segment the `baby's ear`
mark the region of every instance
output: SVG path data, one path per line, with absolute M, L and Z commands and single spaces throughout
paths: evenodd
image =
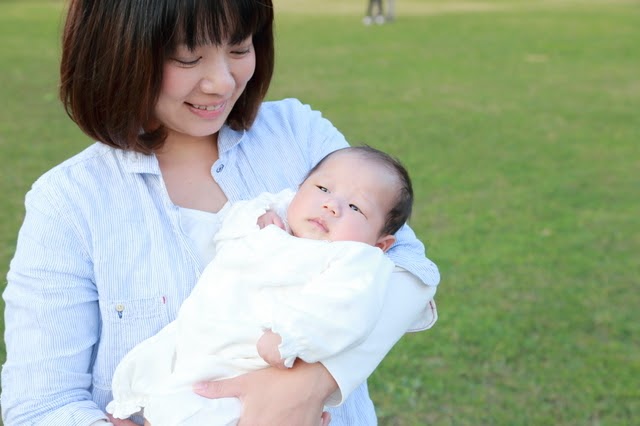
M 394 235 L 382 235 L 378 240 L 375 245 L 375 246 L 379 248 L 384 252 L 385 252 L 395 243 L 396 239 Z

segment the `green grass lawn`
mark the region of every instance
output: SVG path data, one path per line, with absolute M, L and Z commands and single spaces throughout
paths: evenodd
M 354 144 L 367 143 L 393 153 L 404 161 L 413 177 L 417 201 L 411 224 L 429 248 L 429 256 L 440 265 L 442 280 L 437 299 L 441 319 L 431 331 L 408 335 L 395 347 L 369 381 L 382 425 L 631 425 L 640 423 L 640 300 L 639 281 L 640 227 L 640 2 L 634 1 L 561 0 L 397 1 L 397 20 L 391 25 L 365 27 L 361 22 L 366 1 L 336 0 L 321 3 L 309 0 L 276 0 L 278 58 L 270 98 L 296 97 L 322 111 Z M 23 195 L 37 176 L 90 143 L 66 117 L 56 97 L 61 1 L 0 2 L 0 157 L 5 164 L 0 171 L 0 275 L 5 278 L 23 213 Z

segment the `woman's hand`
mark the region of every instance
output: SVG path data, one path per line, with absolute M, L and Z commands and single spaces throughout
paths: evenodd
M 323 413 L 324 402 L 337 388 L 336 382 L 321 363 L 308 364 L 298 359 L 293 368 L 286 370 L 268 368 L 255 371 L 230 379 L 198 383 L 194 388 L 195 393 L 208 398 L 238 397 L 243 405 L 243 411 L 238 426 L 270 426 L 274 425 L 289 426 L 327 426 L 331 420 L 328 412 Z

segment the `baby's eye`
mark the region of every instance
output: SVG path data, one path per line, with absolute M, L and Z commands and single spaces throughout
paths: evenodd
M 322 191 L 323 192 L 328 192 L 328 189 L 325 187 L 318 185 L 316 185 L 318 189 Z
M 357 212 L 361 212 L 361 211 L 359 207 L 353 204 L 349 204 L 350 209 L 352 209 L 352 210 Z

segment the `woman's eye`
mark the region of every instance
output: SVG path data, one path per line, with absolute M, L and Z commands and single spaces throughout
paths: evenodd
M 322 186 L 317 185 L 317 188 L 323 192 L 328 192 L 328 189 Z
M 197 58 L 193 60 L 187 60 L 175 58 L 171 59 L 176 62 L 179 66 L 184 67 L 190 67 L 194 66 L 199 62 L 201 58 Z
M 250 53 L 253 48 L 253 43 L 251 36 L 237 43 L 230 45 L 230 52 L 234 55 L 241 56 Z
M 247 54 L 252 50 L 249 48 L 241 48 L 237 49 L 233 49 L 231 53 L 235 55 L 242 56 Z

